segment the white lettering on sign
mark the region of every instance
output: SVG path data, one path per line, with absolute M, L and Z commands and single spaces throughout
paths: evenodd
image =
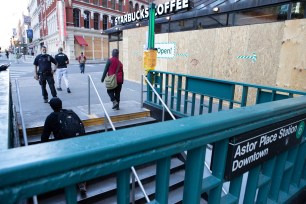
M 157 57 L 160 58 L 174 58 L 176 50 L 175 52 L 175 43 L 156 43 L 155 46 L 156 49 L 157 47 Z
M 164 4 L 160 4 L 156 6 L 155 16 L 158 16 L 170 13 L 176 12 L 181 10 L 186 9 L 189 7 L 189 0 L 172 0 L 169 2 L 165 2 Z M 118 17 L 115 18 L 115 25 L 133 22 L 137 20 L 141 20 L 149 17 L 149 8 L 144 8 L 146 9 L 141 10 L 131 13 Z
M 279 139 L 280 139 L 289 135 L 296 132 L 298 127 L 297 126 L 296 124 L 293 128 L 292 125 L 291 125 L 287 128 L 282 128 L 279 133 Z
M 268 155 L 269 149 L 267 148 L 263 150 L 258 152 L 254 152 L 254 154 L 250 155 L 251 156 L 245 158 L 241 160 L 235 160 L 233 161 L 232 172 L 245 166 L 267 155 Z
M 236 156 L 241 156 L 245 154 L 245 153 L 252 152 L 254 150 L 255 150 L 257 142 L 256 140 L 255 142 L 251 143 L 247 142 L 247 144 L 241 147 L 241 145 L 238 145 L 238 146 L 235 153 L 234 158 L 238 157 Z

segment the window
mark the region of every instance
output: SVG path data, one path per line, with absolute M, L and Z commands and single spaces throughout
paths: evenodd
M 235 24 L 233 25 L 243 25 L 254 24 L 265 23 L 274 22 L 282 20 L 287 20 L 287 14 L 289 6 L 285 4 L 286 5 L 281 5 L 256 9 L 249 10 L 247 11 L 237 12 L 235 15 Z
M 108 0 L 102 0 L 102 5 L 103 7 L 107 7 L 107 4 Z
M 193 30 L 195 28 L 194 23 L 195 20 L 193 19 L 187 19 L 178 21 L 170 22 L 170 32 L 185 31 L 189 30 Z
M 292 3 L 291 18 L 292 19 L 299 19 L 303 18 L 305 13 L 305 9 L 306 3 L 304 2 L 295 2 L 297 3 Z
M 115 4 L 116 6 L 115 1 L 115 0 L 111 0 L 111 8 L 115 10 Z
M 97 5 L 99 5 L 99 0 L 94 0 L 94 4 Z
M 99 30 L 99 21 L 100 15 L 98 13 L 94 13 L 94 28 L 95 30 Z
M 78 9 L 73 9 L 73 17 L 74 27 L 80 27 L 80 10 Z
M 123 11 L 123 0 L 119 0 L 118 5 L 118 9 L 119 11 Z
M 86 28 L 90 28 L 90 12 L 88 11 L 84 11 L 84 27 Z
M 227 14 L 220 14 L 218 15 L 214 15 L 203 17 L 199 17 L 197 20 L 197 29 L 210 28 L 214 28 L 223 27 L 227 26 Z
M 129 13 L 132 13 L 133 11 L 133 2 L 130 1 L 129 4 Z
M 115 16 L 112 16 L 111 19 L 111 25 L 112 27 L 115 26 Z
M 82 0 L 85 2 L 89 3 L 89 0 Z
M 103 15 L 103 30 L 107 30 L 108 26 L 108 16 L 107 15 Z
M 139 9 L 139 4 L 137 2 L 135 5 L 135 11 L 138 11 Z

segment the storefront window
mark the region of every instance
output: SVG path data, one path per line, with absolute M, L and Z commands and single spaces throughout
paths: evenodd
M 203 17 L 199 17 L 197 20 L 197 29 L 212 28 L 224 27 L 227 26 L 227 20 L 228 22 L 227 14 L 223 14 L 219 15 L 215 15 Z
M 115 1 L 115 0 L 111 0 L 111 8 L 115 10 L 115 4 L 116 6 Z
M 305 10 L 305 5 L 306 3 L 304 2 L 295 2 L 297 3 L 292 3 L 291 18 L 292 19 L 299 19 L 304 18 Z
M 244 25 L 253 24 L 266 23 L 279 21 L 288 19 L 287 18 L 287 14 L 289 6 L 288 4 L 284 4 L 286 5 L 281 5 L 270 7 L 257 9 L 253 9 L 248 11 L 236 12 L 235 17 L 234 21 L 235 21 L 234 25 Z
M 195 27 L 194 22 L 196 21 L 193 19 L 183 19 L 185 20 L 173 21 L 175 22 L 170 22 L 170 32 L 175 32 L 182 31 L 193 30 Z

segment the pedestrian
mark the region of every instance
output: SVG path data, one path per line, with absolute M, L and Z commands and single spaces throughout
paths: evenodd
M 109 96 L 111 101 L 113 102 L 113 106 L 112 109 L 114 109 L 119 110 L 120 96 L 121 91 L 124 78 L 123 65 L 119 59 L 119 50 L 117 49 L 113 49 L 112 52 L 112 56 L 111 58 L 107 60 L 101 80 L 103 84 L 106 74 L 111 75 L 116 74 L 117 83 L 117 87 L 113 89 L 107 89 L 107 92 Z
M 35 73 L 34 78 L 39 81 L 40 86 L 41 84 L 42 95 L 45 103 L 48 103 L 48 93 L 46 89 L 46 83 L 48 83 L 51 93 L 53 97 L 57 97 L 57 93 L 55 87 L 55 83 L 53 75 L 56 70 L 57 65 L 57 61 L 50 55 L 46 53 L 48 49 L 44 46 L 42 46 L 41 49 L 42 54 L 37 55 L 34 61 L 34 68 L 35 66 L 34 73 Z M 51 62 L 52 63 L 56 66 L 54 70 L 53 71 Z M 36 68 L 39 67 L 39 69 Z
M 82 51 L 81 54 L 78 58 L 79 66 L 80 64 L 80 69 L 81 73 L 85 74 L 84 73 L 85 69 L 85 65 L 86 61 L 87 60 L 85 55 L 84 55 Z
M 63 53 L 63 49 L 61 47 L 58 49 L 58 53 L 59 54 L 55 55 L 55 60 L 56 60 L 58 64 L 56 73 L 57 79 L 57 89 L 58 91 L 62 91 L 61 84 L 61 78 L 63 78 L 67 89 L 68 94 L 69 93 L 71 93 L 69 86 L 68 75 L 67 64 L 69 64 L 69 60 L 66 54 Z
M 54 97 L 49 101 L 50 105 L 53 110 L 53 112 L 48 115 L 45 121 L 43 129 L 43 132 L 41 136 L 41 142 L 46 142 L 50 141 L 50 137 L 52 131 L 54 139 L 54 140 L 58 140 L 81 136 L 85 135 L 85 129 L 83 124 L 81 120 L 77 114 L 74 111 L 65 109 L 62 108 L 62 100 L 56 97 Z M 86 182 L 81 182 L 83 183 L 78 183 L 79 191 L 80 189 L 81 194 L 86 194 Z
M 7 59 L 9 58 L 9 51 L 7 50 L 5 50 Z

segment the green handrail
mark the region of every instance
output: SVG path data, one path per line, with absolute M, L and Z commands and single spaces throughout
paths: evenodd
M 263 104 L 179 119 L 174 121 L 169 121 L 125 129 L 112 132 L 94 134 L 86 137 L 81 137 L 6 150 L 0 152 L 0 203 L 13 203 L 29 197 L 61 188 L 66 188 L 66 203 L 76 203 L 76 192 L 71 188 L 74 184 L 117 172 L 118 184 L 117 203 L 129 203 L 128 197 L 129 188 L 127 177 L 130 167 L 157 161 L 159 164 L 157 168 L 157 187 L 167 183 L 167 175 L 164 175 L 169 167 L 169 157 L 187 150 L 186 170 L 185 174 L 186 188 L 182 197 L 183 203 L 190 203 L 197 202 L 200 198 L 200 194 L 205 193 L 209 194 L 208 203 L 237 203 L 239 199 L 254 202 L 259 202 L 254 196 L 257 189 L 261 200 L 268 200 L 272 202 L 284 203 L 288 202 L 306 186 L 305 164 L 306 147 L 305 130 L 303 134 L 301 143 L 250 169 L 246 185 L 249 193 L 240 199 L 237 187 L 243 182 L 241 175 L 230 180 L 231 184 L 227 195 L 221 196 L 222 185 L 226 181 L 224 177 L 228 140 L 232 137 L 277 123 L 306 114 L 306 96 L 282 100 Z M 203 152 L 207 144 L 214 144 L 215 151 L 212 157 L 212 175 L 202 179 L 201 171 L 203 167 L 205 156 Z M 156 189 L 154 202 L 161 203 L 167 199 L 167 190 Z M 268 191 L 267 195 L 263 193 L 263 189 Z M 293 172 L 288 174 L 288 170 Z

